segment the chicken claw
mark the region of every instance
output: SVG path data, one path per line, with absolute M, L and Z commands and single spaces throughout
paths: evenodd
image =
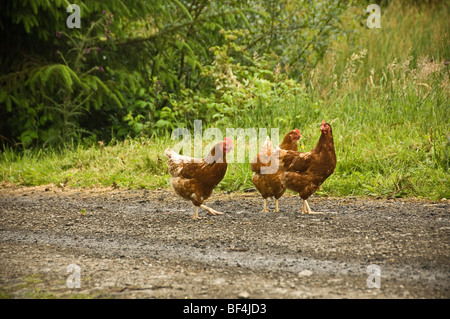
M 194 215 L 191 216 L 191 219 L 195 220 L 206 219 L 206 217 L 200 217 L 194 214 Z
M 213 215 L 223 215 L 223 213 L 221 212 L 219 212 L 207 206 L 203 205 L 199 206 L 208 211 L 208 214 Z

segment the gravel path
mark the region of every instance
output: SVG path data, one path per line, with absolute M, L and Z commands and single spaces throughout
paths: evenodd
M 33 188 L 0 189 L 0 295 L 12 298 L 204 298 L 450 298 L 450 205 L 447 201 L 437 202 L 413 200 L 312 197 L 309 202 L 312 210 L 323 211 L 323 215 L 302 215 L 298 212 L 301 202 L 292 194 L 286 194 L 280 201 L 280 213 L 260 213 L 263 201 L 257 193 L 232 194 L 214 193 L 206 204 L 226 214 L 195 221 L 189 218 L 193 211 L 193 206 L 175 196 L 170 190 L 134 191 L 111 189 L 66 189 L 45 186 Z M 380 270 L 379 282 L 367 270 L 370 264 Z M 66 268 L 71 264 L 78 265 L 79 272 Z M 79 278 L 80 287 L 67 287 L 70 275 L 69 286 L 77 283 Z M 369 288 L 368 284 L 379 284 L 381 288 Z M 200 211 L 200 216 L 206 216 L 206 211 Z M 269 208 L 273 209 L 273 202 L 269 201 Z

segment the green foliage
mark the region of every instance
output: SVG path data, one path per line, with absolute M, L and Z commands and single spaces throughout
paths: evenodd
M 241 117 L 246 111 L 271 98 L 273 89 L 279 94 L 292 78 L 301 79 L 303 71 L 318 61 L 325 52 L 330 40 L 345 32 L 339 27 L 340 19 L 347 6 L 338 1 L 238 1 L 177 0 L 167 1 L 74 1 L 81 7 L 81 29 L 69 29 L 66 25 L 68 1 L 23 0 L 8 3 L 2 8 L 0 28 L 6 32 L 2 40 L 8 49 L 0 63 L 0 99 L 1 127 L 6 141 L 26 148 L 44 146 L 59 146 L 71 140 L 120 138 L 166 134 L 175 126 L 189 126 L 194 117 L 213 123 L 229 124 L 233 116 Z M 234 72 L 237 83 L 226 83 L 227 72 Z
M 100 77 L 105 68 L 99 65 L 101 48 L 95 45 L 102 38 L 104 31 L 112 21 L 112 14 L 103 14 L 90 24 L 89 28 L 75 32 L 56 31 L 55 35 L 62 42 L 55 47 L 54 59 L 21 64 L 22 71 L 9 73 L 0 77 L 0 82 L 5 83 L 4 90 L 0 96 L 0 103 L 6 106 L 7 121 L 3 125 L 11 129 L 14 134 L 11 138 L 18 138 L 24 148 L 40 145 L 60 145 L 69 141 L 74 138 L 79 139 L 81 132 L 85 131 L 79 124 L 79 119 L 84 113 L 89 112 L 91 108 L 99 110 L 104 102 L 115 103 L 119 108 L 123 105 L 119 99 L 120 91 L 114 92 L 121 87 L 115 87 Z M 46 7 L 41 9 L 53 12 L 48 2 Z M 26 18 L 19 18 L 15 21 L 23 21 L 27 27 Z M 38 37 L 46 37 L 46 34 L 38 33 Z M 31 33 L 30 29 L 25 27 L 26 33 Z M 8 67 L 2 65 L 2 70 Z M 46 6 L 42 3 L 39 7 Z

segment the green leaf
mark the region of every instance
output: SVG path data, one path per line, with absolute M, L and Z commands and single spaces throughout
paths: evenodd
M 139 107 L 143 109 L 147 107 L 149 103 L 145 101 L 141 100 L 137 100 L 135 104 Z
M 186 7 L 179 1 L 177 0 L 172 0 L 172 2 L 174 2 L 183 12 L 188 18 L 191 21 L 193 21 L 193 19 Z
M 249 30 L 251 31 L 251 29 L 252 29 L 248 20 L 243 12 L 239 9 L 237 11 L 238 14 L 244 22 L 244 23 Z
M 156 127 L 159 128 L 165 128 L 163 127 L 169 128 L 171 127 L 171 123 L 168 121 L 161 119 L 156 122 Z

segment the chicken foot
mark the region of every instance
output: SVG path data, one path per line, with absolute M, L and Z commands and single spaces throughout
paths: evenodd
M 219 212 L 207 206 L 203 205 L 201 205 L 202 208 L 208 211 L 208 214 L 213 215 L 223 215 L 223 213 L 221 212 Z M 198 213 L 199 207 L 197 206 L 195 206 L 195 214 L 190 217 L 195 220 L 199 219 L 203 219 L 207 217 L 199 217 Z
M 208 214 L 213 215 L 223 215 L 223 213 L 221 212 L 219 212 L 207 206 L 203 205 L 199 206 L 208 211 Z
M 308 200 L 303 200 L 302 210 L 301 210 L 303 214 L 323 214 L 323 212 L 312 212 L 307 201 Z
M 264 199 L 264 207 L 262 211 L 260 212 L 264 213 L 268 213 L 270 212 L 267 208 L 267 199 Z M 274 212 L 279 212 L 278 199 L 275 199 L 275 207 Z
M 198 206 L 195 206 L 195 211 L 194 215 L 191 216 L 191 218 L 195 220 L 199 219 L 203 219 L 200 217 L 199 218 L 198 211 Z

